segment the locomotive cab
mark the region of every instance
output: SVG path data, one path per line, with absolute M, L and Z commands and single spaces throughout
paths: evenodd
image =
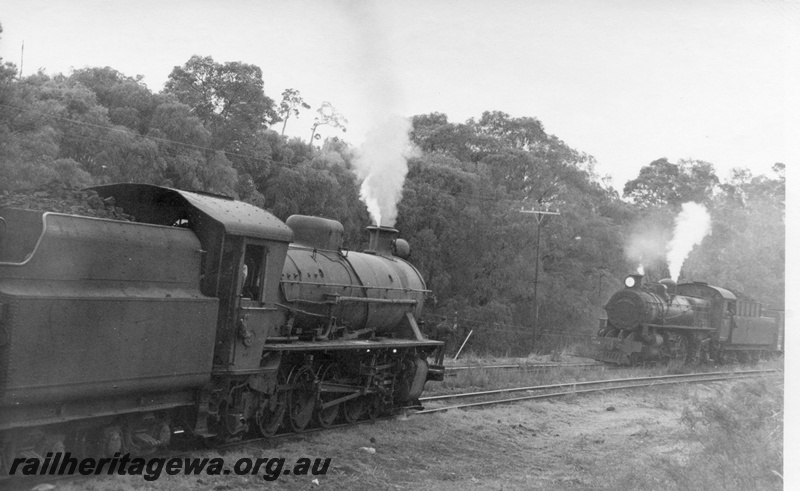
M 278 279 L 293 235 L 291 229 L 267 211 L 223 196 L 188 192 L 148 185 L 126 185 L 101 186 L 94 188 L 102 197 L 113 196 L 118 204 L 142 222 L 185 227 L 191 230 L 200 241 L 203 253 L 202 275 L 200 279 L 201 289 L 205 295 L 219 299 L 219 306 L 213 362 L 215 373 L 231 373 L 257 369 L 261 360 L 263 345 L 269 336 L 274 335 L 280 314 L 277 309 L 278 295 Z

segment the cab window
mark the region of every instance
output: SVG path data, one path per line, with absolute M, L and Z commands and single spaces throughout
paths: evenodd
M 240 295 L 243 299 L 257 301 L 262 301 L 264 270 L 264 261 L 266 253 L 266 246 L 253 244 L 246 244 L 242 270 L 243 283 Z

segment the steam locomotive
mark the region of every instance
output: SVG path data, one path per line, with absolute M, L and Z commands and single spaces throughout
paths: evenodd
M 766 311 L 762 305 L 740 293 L 701 282 L 677 284 L 672 279 L 665 279 L 655 284 L 644 283 L 642 275 L 629 275 L 625 281 L 625 288 L 613 294 L 605 307 L 607 318 L 593 339 L 593 359 L 618 364 L 636 364 L 651 361 L 678 360 L 688 364 L 712 361 L 720 363 L 736 359 L 743 362 L 783 351 L 783 313 Z
M 443 343 L 424 338 L 418 321 L 427 291 L 420 273 L 406 261 L 410 249 L 393 228 L 370 227 L 370 249 L 361 253 L 342 249 L 343 226 L 338 222 L 317 217 L 291 216 L 285 224 L 261 208 L 223 197 L 140 184 L 117 184 L 92 188 L 103 199 L 112 199 L 137 221 L 131 222 L 10 208 L 0 210 L 0 474 L 7 471 L 15 456 L 43 456 L 49 452 L 110 456 L 118 452 L 144 455 L 169 445 L 173 434 L 182 432 L 225 442 L 249 435 L 265 435 L 374 417 L 416 404 L 426 381 L 443 379 L 443 368 L 426 361 Z

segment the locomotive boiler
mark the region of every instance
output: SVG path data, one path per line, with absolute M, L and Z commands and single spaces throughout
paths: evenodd
M 357 421 L 416 405 L 426 380 L 442 380 L 444 367 L 429 365 L 428 358 L 442 343 L 424 338 L 417 323 L 427 291 L 420 273 L 407 261 L 409 248 L 394 229 L 372 227 L 369 251 L 358 252 L 343 250 L 341 223 L 317 217 L 293 216 L 285 224 L 263 209 L 223 197 L 140 184 L 118 184 L 92 188 L 101 198 L 110 199 L 137 220 L 129 222 L 21 209 L 0 209 L 0 475 L 17 455 L 43 456 L 48 452 L 68 451 L 75 455 L 146 454 L 168 445 L 175 431 L 222 441 Z
M 667 278 L 655 284 L 644 283 L 642 275 L 629 275 L 625 281 L 625 288 L 613 294 L 605 307 L 607 318 L 593 340 L 593 359 L 620 364 L 633 364 L 651 361 L 679 360 L 686 363 L 723 362 L 734 358 L 746 360 L 782 351 L 783 335 L 783 320 L 779 313 L 768 316 L 760 304 L 740 293 L 701 282 L 678 284 Z

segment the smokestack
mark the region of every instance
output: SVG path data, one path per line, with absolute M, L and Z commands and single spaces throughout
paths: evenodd
M 391 257 L 393 253 L 393 249 L 395 241 L 399 235 L 399 231 L 391 227 L 375 226 L 368 226 L 367 229 L 370 237 L 369 244 L 369 248 L 364 252 L 368 253 Z

